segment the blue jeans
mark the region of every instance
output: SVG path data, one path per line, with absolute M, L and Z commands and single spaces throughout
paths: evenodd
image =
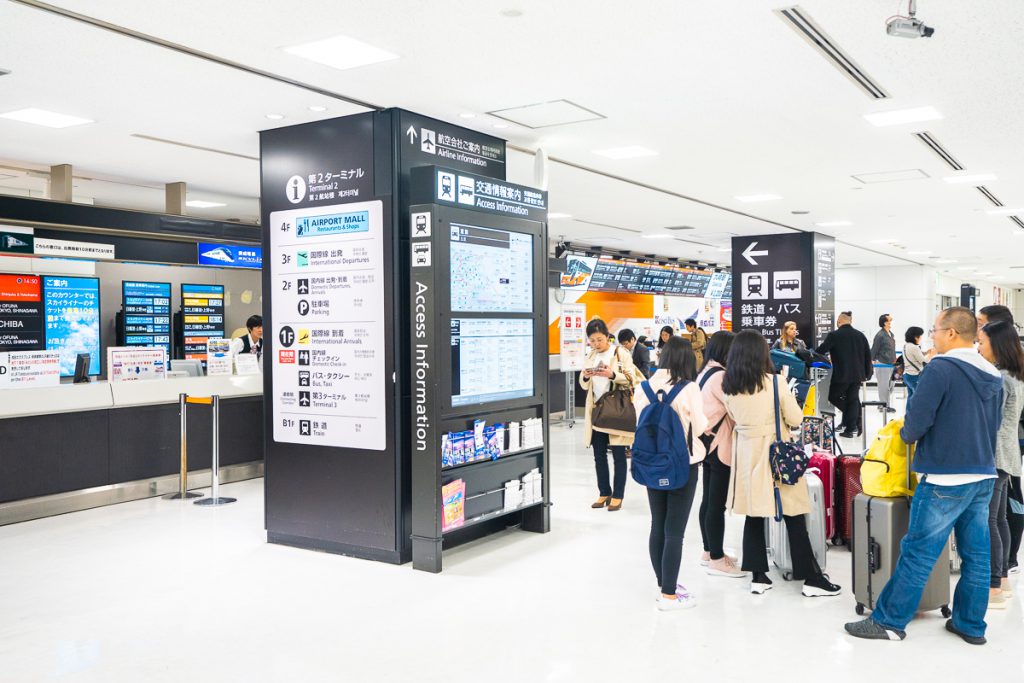
M 919 375 L 915 375 L 903 374 L 903 380 L 908 392 L 908 401 L 913 394 L 916 390 L 919 379 Z
M 926 480 L 918 485 L 912 502 L 909 529 L 900 546 L 900 556 L 893 575 L 882 590 L 871 618 L 879 624 L 890 629 L 903 630 L 915 614 L 928 579 L 951 533 L 955 529 L 957 545 L 962 560 L 961 577 L 956 586 L 952 609 L 954 626 L 968 636 L 983 637 L 987 628 L 984 619 L 988 604 L 990 565 L 989 508 L 994 480 L 990 479 L 959 486 L 939 486 L 928 484 Z

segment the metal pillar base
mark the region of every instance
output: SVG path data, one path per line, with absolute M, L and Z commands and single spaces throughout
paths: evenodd
M 178 492 L 161 497 L 165 500 L 177 500 L 197 498 L 201 498 L 203 494 L 194 492 L 186 492 L 184 496 L 179 492 Z
M 236 502 L 237 498 L 223 497 L 208 497 L 194 502 L 195 505 L 206 506 L 214 506 L 228 504 Z

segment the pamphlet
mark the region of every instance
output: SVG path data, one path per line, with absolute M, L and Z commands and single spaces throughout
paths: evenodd
M 231 340 L 222 338 L 207 338 L 207 376 L 228 375 L 232 375 L 232 361 L 230 347 Z
M 157 380 L 166 379 L 166 349 L 162 346 L 143 347 L 135 346 L 129 347 L 108 347 L 107 352 L 107 358 L 108 378 L 110 382 Z
M 442 500 L 443 504 L 442 517 L 442 530 L 445 531 L 462 526 L 465 520 L 465 480 L 458 479 L 442 487 Z
M 259 361 L 256 355 L 249 353 L 239 353 L 235 358 L 235 366 L 236 374 L 241 375 L 255 375 L 260 374 L 261 370 Z

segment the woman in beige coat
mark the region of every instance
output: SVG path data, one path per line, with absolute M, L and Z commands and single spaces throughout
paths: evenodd
M 595 402 L 610 390 L 627 390 L 632 387 L 637 377 L 630 352 L 611 344 L 611 335 L 604 321 L 595 318 L 588 323 L 586 331 L 591 349 L 585 362 L 585 369 L 580 373 L 579 384 L 587 393 L 584 431 L 585 445 L 593 447 L 599 492 L 599 499 L 591 506 L 596 509 L 606 507 L 613 512 L 621 509 L 626 481 L 627 469 L 625 449 L 633 444 L 633 433 L 595 428 L 592 424 L 592 414 Z M 614 462 L 614 484 L 610 481 L 607 454 L 610 446 Z
M 746 516 L 743 543 L 742 570 L 752 572 L 751 592 L 760 595 L 771 588 L 765 538 L 765 520 L 776 515 L 775 487 L 769 460 L 769 448 L 776 439 L 775 425 L 774 372 L 767 343 L 757 332 L 746 330 L 736 335 L 728 356 L 723 384 L 727 412 L 735 423 L 732 467 L 728 503 L 733 513 Z M 804 579 L 803 595 L 809 597 L 838 595 L 841 588 L 829 582 L 814 558 L 804 515 L 810 512 L 810 501 L 805 480 L 801 478 L 793 485 L 778 484 L 792 554 L 793 578 Z M 790 439 L 790 429 L 800 425 L 802 413 L 792 393 L 782 383 L 779 393 L 782 439 Z

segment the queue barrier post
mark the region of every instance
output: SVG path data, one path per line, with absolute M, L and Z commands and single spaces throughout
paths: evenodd
M 203 494 L 187 491 L 187 473 L 188 469 L 187 462 L 187 394 L 181 393 L 179 397 L 180 429 L 180 468 L 179 491 L 175 493 L 164 496 L 165 500 L 184 500 L 194 498 L 199 498 Z
M 207 506 L 217 506 L 237 502 L 236 498 L 219 496 L 219 397 L 214 395 L 209 397 L 193 397 L 186 400 L 190 402 L 207 404 L 212 406 L 212 434 L 211 493 L 210 497 L 195 501 L 194 505 Z

